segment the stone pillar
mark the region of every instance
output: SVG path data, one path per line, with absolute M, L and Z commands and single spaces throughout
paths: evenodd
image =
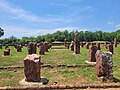
M 113 72 L 112 68 L 113 66 L 113 62 L 111 56 L 112 58 L 112 53 L 110 52 L 102 53 L 99 49 L 96 53 L 96 76 L 100 78 L 99 79 L 103 82 L 112 82 L 113 80 Z
M 0 44 L 0 49 L 2 49 L 2 44 Z
M 108 42 L 107 40 L 105 43 L 105 47 L 107 50 L 107 45 L 112 43 Z
M 74 41 L 72 41 L 70 45 L 70 50 L 73 51 L 74 51 Z
M 5 44 L 5 49 L 9 48 L 9 45 L 7 44 Z
M 82 41 L 81 43 L 81 47 L 84 47 L 84 43 Z
M 41 79 L 39 78 L 41 78 L 40 73 L 40 61 L 41 57 L 40 56 L 36 54 L 31 54 L 33 55 L 27 55 L 27 56 L 24 60 L 24 72 L 26 79 L 24 79 L 28 82 L 40 82 Z
M 45 53 L 44 49 L 45 49 L 43 44 L 40 48 L 39 54 L 41 55 L 45 55 Z
M 22 46 L 21 45 L 18 45 L 16 46 L 17 52 L 22 52 Z
M 114 51 L 113 44 L 108 44 L 107 47 L 107 51 L 110 51 L 113 55 L 114 53 Z
M 44 44 L 44 51 L 47 52 L 48 52 L 48 43 L 46 41 Z
M 48 45 L 48 49 L 51 49 L 52 45 L 52 43 L 49 43 Z
M 36 47 L 36 43 L 32 43 L 31 41 L 28 45 L 28 54 L 36 54 L 37 48 Z
M 80 42 L 77 32 L 74 37 L 74 53 L 76 54 L 80 54 Z
M 64 47 L 66 47 L 66 44 L 67 40 L 65 38 L 64 40 Z
M 10 49 L 8 48 L 7 47 L 4 51 L 4 56 L 9 56 L 10 54 Z
M 96 42 L 96 45 L 99 51 L 100 49 L 101 51 L 100 43 L 99 41 L 97 44 Z
M 95 55 L 97 51 L 97 47 L 98 46 L 92 45 L 89 50 L 89 62 L 96 62 L 96 59 Z
M 114 40 L 114 47 L 117 47 L 117 37 L 115 37 Z
M 86 49 L 90 49 L 89 48 L 90 43 L 88 41 L 86 44 Z

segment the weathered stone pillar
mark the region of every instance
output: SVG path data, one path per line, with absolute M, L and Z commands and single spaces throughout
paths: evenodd
M 86 49 L 90 49 L 89 48 L 90 43 L 88 41 L 86 44 Z
M 22 46 L 21 45 L 18 45 L 16 46 L 17 52 L 22 52 Z
M 84 43 L 82 41 L 81 43 L 81 47 L 84 47 Z
M 36 43 L 32 43 L 31 41 L 28 45 L 28 54 L 36 54 L 37 48 L 36 47 Z
M 74 51 L 74 41 L 72 41 L 70 45 L 70 50 L 73 51 Z
M 97 51 L 97 47 L 98 46 L 92 45 L 89 50 L 89 62 L 96 62 L 96 59 L 95 55 Z
M 115 37 L 114 40 L 114 47 L 117 47 L 117 37 Z
M 96 42 L 96 45 L 99 51 L 100 50 L 101 50 L 100 44 L 101 45 L 99 41 L 97 44 Z
M 74 37 L 74 53 L 76 54 L 80 54 L 80 42 L 77 32 Z
M 2 49 L 2 44 L 0 44 L 0 49 Z
M 113 55 L 114 53 L 114 51 L 113 44 L 108 44 L 107 47 L 107 51 L 110 51 Z
M 39 54 L 41 55 L 45 55 L 45 49 L 44 51 L 45 47 L 43 44 L 40 48 Z
M 111 56 L 112 58 L 112 53 L 110 52 L 102 53 L 99 49 L 96 53 L 96 76 L 100 78 L 99 79 L 103 82 L 109 82 L 113 81 L 113 72 L 112 68 L 113 66 L 113 62 Z
M 48 52 L 48 43 L 46 41 L 44 44 L 44 51 L 47 52 Z
M 64 40 L 64 47 L 66 47 L 66 44 L 67 40 L 65 38 Z
M 9 48 L 9 45 L 7 44 L 5 44 L 5 49 Z
M 40 68 L 41 70 L 40 65 L 40 61 L 41 57 L 40 56 L 36 54 L 31 54 L 33 55 L 27 55 L 27 56 L 24 60 L 24 72 L 26 79 L 24 79 L 28 82 L 40 82 L 41 79 L 39 78 L 41 78 L 40 73 Z
M 7 47 L 4 51 L 4 56 L 9 56 L 10 54 L 10 49 L 8 48 Z

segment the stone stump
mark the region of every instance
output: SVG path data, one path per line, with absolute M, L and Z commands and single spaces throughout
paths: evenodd
M 44 45 L 43 44 L 40 48 L 39 54 L 41 55 L 45 55 Z
M 96 76 L 103 82 L 112 82 L 113 80 L 113 72 L 112 68 L 113 66 L 113 62 L 111 56 L 112 58 L 112 53 L 110 52 L 102 53 L 99 49 L 96 53 Z
M 108 44 L 107 47 L 107 51 L 110 51 L 113 55 L 114 53 L 114 51 L 113 44 Z
M 84 43 L 82 41 L 81 45 L 82 49 L 84 47 Z
M 88 41 L 86 44 L 86 49 L 90 49 L 89 48 L 90 43 Z
M 97 47 L 98 46 L 92 45 L 89 50 L 89 62 L 96 62 L 96 59 L 95 55 L 97 51 Z
M 10 54 L 10 49 L 8 48 L 7 47 L 4 51 L 4 56 L 9 56 Z
M 48 43 L 46 41 L 44 44 L 44 51 L 47 52 L 48 52 Z
M 114 40 L 114 47 L 117 47 L 117 37 L 115 37 Z
M 77 32 L 74 37 L 74 53 L 76 54 L 80 54 L 80 42 Z
M 71 51 L 74 51 L 74 41 L 72 41 L 70 45 L 71 46 L 69 46 Z
M 5 49 L 9 48 L 9 45 L 7 44 L 5 44 Z
M 101 45 L 99 41 L 97 44 L 96 42 L 96 45 L 99 51 L 100 50 L 101 50 L 100 44 Z
M 22 46 L 21 45 L 18 45 L 16 46 L 17 52 L 22 52 Z
M 2 44 L 0 44 L 0 49 L 2 49 Z
M 24 79 L 28 82 L 40 82 L 41 81 L 40 77 L 41 79 L 40 72 L 40 68 L 41 70 L 40 65 L 40 61 L 41 57 L 40 56 L 36 54 L 31 54 L 33 55 L 27 55 L 27 56 L 24 60 L 24 72 L 26 79 Z
M 68 47 L 66 45 L 67 40 L 65 38 L 64 40 L 64 47 Z
M 28 54 L 36 54 L 37 48 L 36 47 L 36 43 L 32 43 L 31 41 L 28 45 Z

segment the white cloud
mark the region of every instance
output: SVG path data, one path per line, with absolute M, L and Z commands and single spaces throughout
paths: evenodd
M 115 25 L 115 29 L 118 30 L 120 29 L 120 24 L 116 24 L 118 25 Z

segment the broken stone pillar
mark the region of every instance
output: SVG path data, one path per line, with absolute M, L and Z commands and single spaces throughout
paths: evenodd
M 117 37 L 115 37 L 114 40 L 114 47 L 117 47 Z
M 77 32 L 74 37 L 74 53 L 76 54 L 80 54 L 80 42 Z
M 45 55 L 44 46 L 43 44 L 40 48 L 39 54 L 41 55 Z
M 64 47 L 66 47 L 66 44 L 67 40 L 65 38 L 64 40 Z
M 70 50 L 73 51 L 74 51 L 74 41 L 72 41 L 70 45 Z
M 114 53 L 114 51 L 113 44 L 108 44 L 107 47 L 107 51 L 110 51 L 113 55 Z
M 40 56 L 36 54 L 31 54 L 33 55 L 27 55 L 27 56 L 24 60 L 24 72 L 26 79 L 24 79 L 28 82 L 40 82 L 41 79 L 39 78 L 41 78 L 40 73 L 40 68 L 41 70 L 40 65 L 40 61 L 41 57 Z
M 48 45 L 48 49 L 51 49 L 52 45 L 52 43 L 49 43 Z
M 9 56 L 10 54 L 10 49 L 8 48 L 7 47 L 4 51 L 4 56 Z
M 112 53 L 110 52 L 103 53 L 99 50 L 97 50 L 96 55 L 96 76 L 103 82 L 112 82 L 113 80 L 113 72 L 112 68 L 113 66 L 113 62 L 111 56 L 112 58 Z
M 47 52 L 48 52 L 48 43 L 46 41 L 44 44 L 44 51 Z
M 99 51 L 100 49 L 101 51 L 100 43 L 99 41 L 97 44 L 96 42 L 96 45 Z
M 18 45 L 16 46 L 17 52 L 22 52 L 22 46 L 21 45 Z
M 7 44 L 5 44 L 5 49 L 9 48 L 9 45 Z
M 86 44 L 86 49 L 90 49 L 89 48 L 90 43 L 88 41 Z
M 96 62 L 96 59 L 95 55 L 97 51 L 97 47 L 98 46 L 92 45 L 89 50 L 89 62 Z
M 107 40 L 105 43 L 105 47 L 107 50 L 107 45 L 112 43 L 108 42 Z
M 28 45 L 28 54 L 36 54 L 37 48 L 36 47 L 36 43 L 32 43 L 31 41 Z
M 2 49 L 2 44 L 0 44 L 0 49 Z
M 84 47 L 84 43 L 82 41 L 81 46 L 82 47 Z

